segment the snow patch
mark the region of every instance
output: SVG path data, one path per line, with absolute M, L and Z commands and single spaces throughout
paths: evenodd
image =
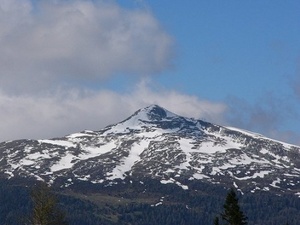
M 42 143 L 55 145 L 62 146 L 68 148 L 72 147 L 76 147 L 76 144 L 73 143 L 69 141 L 61 140 L 38 140 L 38 141 L 41 145 Z
M 132 166 L 139 160 L 140 160 L 140 155 L 144 150 L 144 149 L 148 147 L 149 143 L 149 141 L 147 140 L 143 140 L 139 143 L 133 144 L 133 145 L 129 154 L 120 164 L 115 167 L 111 173 L 107 173 L 107 179 L 111 180 L 116 179 L 118 178 L 123 179 L 125 178 L 125 174 L 126 172 L 131 170 Z
M 203 174 L 195 173 L 194 175 L 193 173 L 193 178 L 197 179 L 198 180 L 205 179 L 209 179 L 210 177 Z
M 187 190 L 188 190 L 188 186 L 186 185 L 184 185 L 177 181 L 172 178 L 168 179 L 170 180 L 161 180 L 160 182 L 163 184 L 173 183 L 181 187 L 182 189 Z
M 277 179 L 273 181 L 270 185 L 271 186 L 276 188 L 280 188 L 281 187 L 277 186 L 278 183 L 279 185 L 281 181 L 278 177 Z
M 82 133 L 77 133 L 71 134 L 65 137 L 67 138 L 76 139 L 74 138 L 89 137 L 93 136 L 96 134 L 87 133 L 87 132 L 85 133 L 84 133 L 80 132 Z M 88 131 L 88 132 L 92 132 L 93 131 Z
M 68 154 L 66 155 L 60 159 L 60 161 L 52 166 L 50 169 L 53 173 L 54 172 L 65 169 L 71 168 L 74 164 L 74 161 L 72 164 L 72 162 L 75 158 L 72 154 Z

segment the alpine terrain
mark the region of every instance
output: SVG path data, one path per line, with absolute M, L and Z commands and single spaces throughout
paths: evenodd
M 17 140 L 0 143 L 0 175 L 3 181 L 18 184 L 39 181 L 43 181 L 59 189 L 63 196 L 83 200 L 82 192 L 91 197 L 86 197 L 90 203 L 96 204 L 98 208 L 106 199 L 110 202 L 126 201 L 127 206 L 134 203 L 148 205 L 150 210 L 163 206 L 170 207 L 182 205 L 184 210 L 192 212 L 190 222 L 186 219 L 181 224 L 201 224 L 206 213 L 210 222 L 214 212 L 218 213 L 223 200 L 223 195 L 229 187 L 235 187 L 241 196 L 243 208 L 248 209 L 249 224 L 268 224 L 266 216 L 259 217 L 258 213 L 252 208 L 251 204 L 272 204 L 271 199 L 277 202 L 284 198 L 285 203 L 277 209 L 276 215 L 283 210 L 289 209 L 299 211 L 300 183 L 300 147 L 271 139 L 255 133 L 236 128 L 222 126 L 200 120 L 179 116 L 156 105 L 151 105 L 138 111 L 122 122 L 108 126 L 98 131 L 91 131 L 87 130 L 58 138 L 39 140 Z M 100 218 L 107 220 L 102 224 L 152 224 L 139 222 L 126 223 L 130 218 L 121 219 L 124 213 L 117 212 L 114 217 L 101 213 Z M 135 219 L 134 208 L 126 214 Z M 251 202 L 249 196 L 261 196 Z M 296 219 L 300 217 L 299 212 L 294 215 Z M 165 220 L 164 224 L 178 224 L 172 222 L 168 223 Z M 260 203 L 260 199 L 270 203 Z M 212 212 L 203 212 L 209 208 Z M 198 198 L 198 202 L 190 200 Z M 215 203 L 206 203 L 210 200 Z M 179 196 L 184 196 L 180 201 Z

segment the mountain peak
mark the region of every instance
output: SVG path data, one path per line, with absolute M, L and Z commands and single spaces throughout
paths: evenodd
M 177 117 L 177 115 L 157 105 L 153 104 L 139 110 L 135 113 L 134 113 L 132 117 L 137 117 L 140 119 L 138 120 L 149 121 L 159 121 L 163 120 L 167 118 L 173 117 Z
M 167 117 L 168 113 L 171 113 L 169 112 L 165 109 L 157 105 L 151 105 L 145 108 L 144 109 L 148 117 L 148 119 L 153 120 L 161 120 Z

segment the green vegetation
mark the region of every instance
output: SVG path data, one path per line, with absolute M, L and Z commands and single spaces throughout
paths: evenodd
M 221 214 L 221 217 L 224 222 L 225 220 L 225 224 L 228 225 L 246 225 L 247 223 L 247 219 L 243 212 L 241 211 L 236 194 L 235 190 L 232 188 L 231 188 L 226 197 L 225 204 L 224 202 L 223 208 L 224 206 L 224 210 Z M 214 223 L 215 225 L 219 225 L 219 219 L 217 216 L 214 221 Z
M 67 222 L 65 220 L 65 216 L 61 209 L 59 209 L 58 205 L 57 200 L 51 189 L 44 183 L 40 183 L 35 186 L 31 192 L 31 198 L 33 206 L 32 210 L 32 214 L 28 220 L 28 225 L 67 225 Z
M 161 185 L 159 181 L 151 180 L 143 180 L 143 184 L 138 181 L 131 182 L 121 182 L 117 185 L 105 187 L 100 185 L 93 185 L 82 182 L 63 189 L 56 187 L 51 192 L 55 197 L 57 201 L 54 205 L 65 212 L 65 218 L 69 225 L 127 225 L 131 224 L 138 225 L 175 225 L 173 224 L 195 225 L 222 224 L 224 222 L 220 216 L 218 223 L 214 220 L 216 215 L 220 215 L 225 212 L 224 207 L 224 199 L 227 193 L 226 189 L 218 185 L 198 182 L 193 184 L 193 189 L 185 190 L 174 184 Z M 248 219 L 248 225 L 264 225 L 268 224 L 277 225 L 283 225 L 288 221 L 289 225 L 296 225 L 300 219 L 300 200 L 296 196 L 290 195 L 284 195 L 278 196 L 265 192 L 256 192 L 258 193 L 238 196 L 239 200 L 240 211 L 246 212 Z M 23 184 L 19 181 L 7 180 L 0 180 L 0 218 L 1 224 L 10 225 L 24 225 L 24 219 L 31 215 L 35 206 L 31 200 L 31 189 L 29 184 Z

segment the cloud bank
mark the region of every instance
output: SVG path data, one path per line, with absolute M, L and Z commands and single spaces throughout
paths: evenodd
M 148 82 L 140 82 L 130 91 L 123 93 L 119 93 L 109 90 L 101 90 L 97 91 L 73 89 L 58 91 L 50 95 L 36 96 L 21 95 L 17 96 L 0 93 L 0 118 L 2 119 L 0 125 L 0 141 L 27 138 L 47 138 L 58 137 L 87 129 L 90 130 L 99 130 L 108 125 L 122 121 L 140 108 L 153 104 L 157 104 L 179 115 L 200 119 L 222 125 L 226 125 L 233 126 L 260 133 L 272 138 L 296 144 L 299 144 L 299 134 L 291 130 L 285 130 L 280 128 L 288 119 L 297 117 L 294 110 L 287 106 L 289 104 L 284 105 L 282 101 L 272 97 L 263 99 L 262 101 L 254 104 L 249 103 L 244 100 L 236 98 L 231 98 L 225 102 L 213 102 L 172 90 L 158 89 Z
M 150 75 L 160 72 L 171 65 L 173 42 L 171 36 L 166 33 L 154 16 L 148 11 L 136 9 L 125 9 L 110 1 L 75 0 L 71 1 L 59 0 L 35 1 L 35 5 L 30 0 L 0 0 L 0 82 L 2 91 L 13 93 L 29 93 L 52 88 L 58 85 L 100 81 L 116 74 Z
M 222 119 L 226 106 L 220 103 L 213 103 L 200 99 L 196 97 L 169 90 L 153 91 L 149 84 L 142 82 L 134 88 L 131 92 L 119 94 L 108 90 L 96 91 L 98 92 L 72 90 L 74 91 L 61 92 L 50 96 L 10 96 L 0 93 L 0 111 L 0 116 L 2 119 L 0 126 L 0 135 L 2 140 L 7 140 L 25 138 L 46 138 L 57 137 L 86 129 L 93 130 L 98 130 L 103 128 L 107 125 L 122 121 L 140 108 L 153 104 L 158 104 L 180 115 L 198 118 L 206 118 L 213 121 Z

